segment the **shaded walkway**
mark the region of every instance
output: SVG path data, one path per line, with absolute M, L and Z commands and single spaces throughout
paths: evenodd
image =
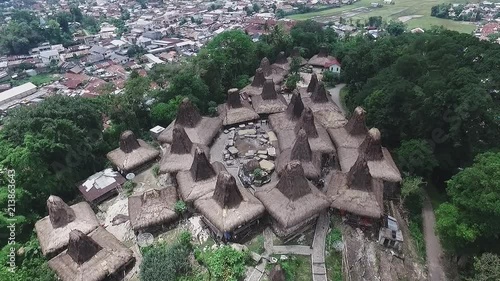
M 435 216 L 433 208 L 427 193 L 425 193 L 422 212 L 423 222 L 423 227 L 426 246 L 426 254 L 428 269 L 428 281 L 439 281 L 446 280 L 446 276 L 442 264 L 442 258 L 444 254 L 438 237 L 435 232 Z

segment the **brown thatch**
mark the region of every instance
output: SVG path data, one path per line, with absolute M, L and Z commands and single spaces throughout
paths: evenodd
M 315 115 L 319 114 L 323 115 L 327 115 L 331 112 L 342 114 L 340 109 L 331 99 L 330 95 L 327 91 L 323 82 L 319 81 L 315 89 L 312 93 L 304 93 L 301 95 L 302 99 L 304 105 L 311 108 Z M 318 118 L 318 119 L 325 127 L 329 127 L 329 124 L 324 124 L 322 119 Z
M 319 137 L 317 129 L 315 125 L 313 112 L 310 108 L 306 108 L 303 112 L 300 120 L 297 124 L 295 128 L 295 133 L 298 133 L 302 128 L 306 133 L 308 137 L 309 138 L 315 138 Z
M 317 87 L 318 83 L 317 73 L 313 73 L 311 76 L 311 78 L 307 88 L 307 92 L 311 93 L 315 91 Z
M 326 48 L 322 47 L 317 55 L 314 55 L 308 62 L 308 64 L 314 66 L 314 67 L 325 68 L 326 65 L 332 61 L 337 59 L 335 57 L 329 56 Z
M 295 91 L 292 96 L 287 108 L 285 112 L 273 114 L 269 116 L 269 122 L 272 128 L 276 131 L 286 131 L 295 128 L 296 124 L 301 116 L 302 112 L 304 109 L 304 105 L 301 98 L 299 92 Z
M 178 185 L 178 190 L 181 198 L 186 202 L 191 202 L 205 195 L 214 191 L 217 178 L 217 172 L 225 169 L 223 165 L 218 162 L 210 163 L 206 155 L 201 149 L 197 149 L 195 155 L 190 171 L 182 171 L 177 174 L 176 177 Z
M 252 81 L 251 86 L 256 87 L 263 87 L 265 80 L 265 76 L 262 68 L 257 68 L 256 71 L 254 78 Z
M 281 51 L 277 56 L 275 63 L 271 66 L 276 69 L 278 68 L 284 71 L 287 75 L 290 70 L 290 64 L 285 54 L 285 52 Z
M 341 210 L 349 212 L 361 216 L 379 219 L 383 213 L 383 181 L 373 178 L 370 173 L 367 161 L 361 155 L 348 173 L 344 173 L 336 171 L 331 174 L 327 185 L 328 189 L 327 194 L 332 202 L 332 207 Z
M 369 161 L 378 161 L 383 159 L 383 155 L 381 141 L 381 136 L 380 132 L 377 128 L 373 128 L 368 131 L 367 136 L 361 144 L 358 150 L 363 153 L 364 158 Z
M 73 230 L 69 235 L 70 244 L 67 251 L 63 252 L 49 261 L 48 266 L 53 269 L 62 281 L 98 281 L 111 279 L 112 276 L 118 276 L 131 264 L 136 260 L 132 251 L 126 247 L 110 233 L 103 228 L 99 227 L 87 235 L 77 230 Z
M 261 68 L 263 71 L 264 76 L 267 77 L 271 75 L 272 75 L 272 70 L 270 62 L 268 58 L 266 57 L 265 57 L 261 60 L 259 68 Z
M 261 61 L 260 66 L 260 68 L 262 68 L 264 75 L 267 79 L 272 79 L 276 84 L 280 84 L 283 82 L 284 78 L 288 73 L 288 70 L 287 70 L 280 66 L 276 65 L 271 65 L 269 61 L 265 56 Z
M 282 95 L 278 95 L 275 89 L 275 85 L 272 79 L 266 79 L 266 80 L 262 89 L 262 94 L 258 96 L 254 96 L 252 99 L 252 104 L 255 110 L 259 114 L 270 114 L 282 112 L 286 110 L 287 106 L 286 100 Z
M 298 58 L 300 62 L 300 66 L 303 66 L 307 64 L 307 60 L 304 59 L 300 54 L 300 49 L 298 47 L 294 47 L 291 53 L 291 55 L 288 59 L 288 62 L 291 63 L 294 58 Z
M 208 146 L 218 134 L 222 126 L 222 120 L 217 117 L 202 117 L 197 108 L 193 105 L 189 99 L 185 98 L 179 106 L 176 119 L 158 136 L 158 140 L 162 143 L 172 143 L 173 139 L 173 130 L 176 125 L 184 128 L 186 133 L 193 142 Z
M 151 189 L 141 194 L 132 196 L 128 198 L 128 208 L 130 221 L 132 228 L 136 231 L 162 226 L 170 223 L 178 217 L 175 211 L 175 204 L 177 201 L 177 193 L 174 187 L 168 187 L 161 189 Z
M 285 169 L 287 164 L 291 161 L 296 160 L 300 161 L 305 172 L 306 177 L 310 179 L 318 179 L 321 174 L 321 154 L 317 152 L 313 152 L 310 146 L 306 132 L 302 128 L 298 133 L 294 144 L 292 148 L 284 151 L 279 155 L 278 159 L 277 172 L 281 175 Z
M 366 111 L 361 107 L 357 106 L 359 107 L 356 107 L 352 116 L 349 120 L 345 127 L 346 132 L 350 134 L 351 135 L 365 135 L 368 131 L 365 122 L 366 115 Z
M 285 57 L 285 52 L 281 51 L 277 56 L 275 63 L 276 64 L 287 64 L 288 62 L 286 55 Z
M 322 81 L 318 81 L 315 89 L 312 93 L 310 97 L 313 103 L 325 103 L 330 101 L 327 95 L 326 89 L 324 84 Z
M 209 194 L 195 201 L 194 205 L 212 225 L 216 227 L 221 233 L 234 231 L 237 228 L 253 221 L 262 216 L 264 212 L 264 206 L 257 199 L 241 186 L 237 185 L 236 180 L 227 171 L 221 171 L 218 176 L 214 194 Z
M 262 202 L 277 225 L 272 225 L 279 236 L 287 236 L 289 235 L 318 216 L 320 212 L 326 209 L 330 204 L 325 195 L 318 190 L 313 184 L 306 179 L 303 169 L 299 161 L 291 161 L 286 166 L 282 175 L 277 183 L 272 183 L 265 185 L 255 192 L 255 196 Z
M 238 89 L 233 88 L 228 91 L 228 98 L 226 104 L 219 105 L 218 110 L 219 114 L 223 121 L 223 125 L 232 125 L 257 119 L 259 118 L 259 115 L 255 112 L 250 104 L 246 100 L 242 100 L 239 93 Z
M 35 227 L 42 251 L 45 256 L 52 256 L 63 250 L 68 243 L 68 236 L 71 230 L 76 229 L 81 231 L 84 233 L 88 233 L 96 228 L 99 224 L 95 215 L 88 203 L 83 202 L 70 206 L 63 202 L 61 198 L 51 195 L 47 201 L 47 206 L 49 215 L 36 222 Z
M 263 86 L 266 79 L 263 72 L 262 68 L 258 68 L 257 70 L 256 68 L 256 73 L 252 80 L 252 83 L 244 87 L 240 92 L 241 94 L 245 94 L 252 97 L 255 96 L 261 95 Z M 280 87 L 276 85 L 274 90 L 279 91 Z
M 339 152 L 339 158 L 345 158 L 349 155 L 341 155 L 343 154 L 340 150 L 352 148 L 357 149 L 361 144 L 365 138 L 367 130 L 365 123 L 365 112 L 362 107 L 357 107 L 354 111 L 352 116 L 344 127 L 331 127 L 327 129 Z M 357 154 L 355 157 L 356 158 L 348 157 L 353 160 L 351 162 L 351 166 L 357 158 Z M 345 172 L 346 172 L 350 169 L 346 169 Z
M 122 172 L 130 172 L 141 167 L 154 160 L 159 156 L 159 151 L 154 148 L 142 140 L 136 138 L 132 131 L 126 131 L 122 133 L 120 140 L 120 147 L 108 153 L 107 157 L 110 162 Z
M 186 154 L 190 153 L 193 147 L 193 143 L 192 142 L 186 133 L 184 128 L 179 126 L 176 126 L 173 131 L 173 140 L 175 140 L 171 145 L 171 150 L 170 148 L 171 153 L 178 154 Z
M 269 280 L 272 281 L 285 281 L 285 275 L 283 270 L 279 264 L 276 264 L 272 269 L 269 275 Z

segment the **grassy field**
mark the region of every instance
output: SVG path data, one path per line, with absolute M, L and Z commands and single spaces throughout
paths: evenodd
M 23 79 L 19 80 L 11 80 L 12 86 L 18 86 L 28 82 L 31 82 L 37 86 L 40 86 L 44 84 L 49 83 L 56 80 L 56 78 L 51 74 L 39 74 L 32 77 L 27 77 Z
M 363 22 L 372 16 L 382 16 L 384 20 L 388 21 L 393 20 L 398 20 L 405 21 L 409 28 L 419 27 L 424 28 L 429 28 L 433 26 L 442 26 L 448 29 L 466 33 L 470 33 L 475 30 L 475 25 L 451 20 L 435 18 L 430 16 L 432 6 L 442 3 L 449 3 L 451 0 L 395 0 L 395 5 L 385 5 L 380 8 L 371 8 L 370 3 L 375 2 L 382 3 L 382 0 L 375 1 L 373 0 L 361 0 L 353 4 L 321 11 L 304 14 L 300 14 L 288 16 L 291 19 L 300 20 L 313 19 L 322 22 L 336 21 L 340 16 L 355 24 L 357 19 Z M 453 3 L 477 2 L 477 0 L 468 1 L 466 0 L 454 0 Z M 408 16 L 417 16 L 421 16 L 411 18 Z

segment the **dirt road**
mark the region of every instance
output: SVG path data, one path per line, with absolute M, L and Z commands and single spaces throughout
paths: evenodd
M 446 280 L 446 277 L 442 263 L 442 258 L 444 255 L 439 239 L 435 232 L 435 217 L 433 209 L 430 200 L 426 194 L 423 204 L 423 208 L 422 212 L 423 220 L 424 235 L 426 244 L 426 255 L 428 267 L 428 280 L 433 281 L 441 281 Z
M 344 109 L 340 100 L 340 91 L 344 86 L 345 88 L 345 84 L 339 84 L 334 87 L 335 88 L 328 89 L 333 101 L 341 110 L 345 117 L 346 111 L 345 109 Z

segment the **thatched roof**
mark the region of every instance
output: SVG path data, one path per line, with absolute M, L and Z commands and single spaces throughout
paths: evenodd
M 179 106 L 177 113 L 177 118 L 158 136 L 158 140 L 162 143 L 172 143 L 173 139 L 173 130 L 175 126 L 180 126 L 184 128 L 186 133 L 193 142 L 205 145 L 209 145 L 218 134 L 222 126 L 222 120 L 217 117 L 202 117 L 197 109 L 188 98 L 185 98 Z
M 99 227 L 87 235 L 79 230 L 74 230 L 70 232 L 68 250 L 63 252 L 48 262 L 49 267 L 53 269 L 62 281 L 98 281 L 105 280 L 114 274 L 117 274 L 122 271 L 130 264 L 136 260 L 132 251 L 124 246 L 117 238 L 103 228 Z
M 206 146 L 199 144 L 194 144 L 186 133 L 184 127 L 176 126 L 173 131 L 173 141 L 171 145 L 167 147 L 164 153 L 160 162 L 160 166 L 159 173 L 176 173 L 180 171 L 189 170 L 193 161 L 195 153 L 196 148 L 199 147 L 204 150 L 207 155 L 209 155 L 209 150 Z
M 258 114 L 269 114 L 282 112 L 287 109 L 287 104 L 285 98 L 280 94 L 279 96 L 276 92 L 275 85 L 272 79 L 266 79 L 266 80 L 262 89 L 262 94 L 258 96 L 254 96 L 252 99 L 252 103 L 253 107 Z
M 314 217 L 327 208 L 330 204 L 325 195 L 318 190 L 313 184 L 306 179 L 303 168 L 300 161 L 291 161 L 286 166 L 278 182 L 265 185 L 255 192 L 255 196 L 263 203 L 269 213 L 280 225 L 285 231 L 287 236 L 286 229 L 292 229 L 296 226 Z
M 298 58 L 300 61 L 300 66 L 303 66 L 307 64 L 307 60 L 306 60 L 300 55 L 300 51 L 298 47 L 294 47 L 291 53 L 291 56 L 287 59 L 290 65 L 293 59 L 294 58 Z
M 383 213 L 383 181 L 373 178 L 370 173 L 367 161 L 363 156 L 360 156 L 347 174 L 337 171 L 333 172 L 327 185 L 328 189 L 327 194 L 332 202 L 332 207 L 337 209 L 344 210 L 357 215 L 374 218 L 380 218 Z
M 344 127 L 332 127 L 327 129 L 329 133 L 337 148 L 358 148 L 361 144 L 365 138 L 367 131 L 365 120 L 366 113 L 362 107 L 357 107 L 354 111 L 352 116 Z
M 276 264 L 272 269 L 269 275 L 269 280 L 272 281 L 285 281 L 285 275 L 283 270 L 279 264 Z
M 317 87 L 318 83 L 318 80 L 316 72 L 311 75 L 311 78 L 306 91 L 311 93 L 315 91 Z
M 284 151 L 279 155 L 278 160 L 277 170 L 280 175 L 284 172 L 287 164 L 291 161 L 296 160 L 300 161 L 304 171 L 307 178 L 312 179 L 318 179 L 321 174 L 321 154 L 317 152 L 313 152 L 309 143 L 309 141 L 305 130 L 301 129 L 298 133 L 294 144 L 291 149 L 288 149 Z
M 310 97 L 312 102 L 317 103 L 325 103 L 330 101 L 324 84 L 322 81 L 318 81 L 316 86 Z
M 130 221 L 132 228 L 136 231 L 167 224 L 175 220 L 177 217 L 175 210 L 175 204 L 177 201 L 177 193 L 174 187 L 168 187 L 161 189 L 151 189 L 141 194 L 132 196 L 128 198 L 128 208 Z
M 334 60 L 337 60 L 333 57 L 328 55 L 328 52 L 326 48 L 322 47 L 317 55 L 314 55 L 308 62 L 308 64 L 313 66 L 323 68 L 329 63 Z
M 201 198 L 195 201 L 194 205 L 203 215 L 210 222 L 221 232 L 229 232 L 262 216 L 264 212 L 264 207 L 261 202 L 257 199 L 245 189 L 237 184 L 235 178 L 225 171 L 220 171 L 218 175 L 215 189 L 213 194 L 208 194 Z
M 266 79 L 262 68 L 257 68 L 256 71 L 255 75 L 252 80 L 252 83 L 243 88 L 240 92 L 243 94 L 248 94 L 246 95 L 253 96 L 260 95 L 262 91 L 262 88 Z
M 108 160 L 122 172 L 127 172 L 132 171 L 149 162 L 152 161 L 158 157 L 160 153 L 153 147 L 142 140 L 136 138 L 133 132 L 128 130 L 122 133 L 120 137 L 120 147 L 108 153 L 107 156 Z
M 301 98 L 299 92 L 295 91 L 292 96 L 287 108 L 285 112 L 273 114 L 269 116 L 269 122 L 272 128 L 276 131 L 286 130 L 293 129 L 300 118 L 303 110 L 304 110 L 304 105 Z
M 265 57 L 261 60 L 259 68 L 261 68 L 263 71 L 264 76 L 268 77 L 268 76 L 272 75 L 272 70 L 270 62 L 268 58 L 266 57 Z
M 342 114 L 340 109 L 331 99 L 330 95 L 326 89 L 324 83 L 321 81 L 319 81 L 316 86 L 315 90 L 311 93 L 305 93 L 301 96 L 304 105 L 311 108 L 315 115 L 318 113 L 325 115 L 330 112 L 337 112 Z M 326 128 L 330 126 L 327 124 L 323 124 L 322 120 L 319 119 Z
M 47 199 L 47 206 L 49 215 L 36 222 L 35 227 L 42 251 L 45 256 L 51 256 L 63 250 L 68 243 L 68 236 L 71 230 L 76 229 L 81 231 L 84 233 L 88 233 L 96 228 L 99 224 L 97 219 L 89 204 L 85 202 L 78 203 L 69 207 L 60 197 L 52 195 Z
M 194 159 L 191 166 L 190 170 L 186 171 L 182 171 L 177 174 L 176 177 L 178 185 L 178 190 L 181 198 L 186 202 L 191 202 L 205 195 L 214 191 L 218 172 L 225 169 L 223 165 L 219 162 L 210 163 L 204 151 L 198 148 L 195 153 Z
M 277 56 L 275 63 L 271 67 L 280 68 L 288 72 L 290 71 L 290 64 L 285 54 L 285 52 L 281 51 Z
M 288 71 L 283 68 L 283 67 L 275 65 L 271 65 L 269 61 L 265 56 L 261 61 L 260 66 L 259 66 L 263 71 L 264 76 L 268 79 L 272 79 L 276 84 L 280 84 L 283 82 L 284 78 L 288 73 Z
M 219 115 L 223 121 L 223 125 L 232 125 L 257 119 L 260 117 L 253 109 L 250 104 L 246 100 L 242 100 L 239 93 L 238 89 L 233 88 L 228 91 L 228 96 L 226 104 L 219 105 L 218 109 Z

